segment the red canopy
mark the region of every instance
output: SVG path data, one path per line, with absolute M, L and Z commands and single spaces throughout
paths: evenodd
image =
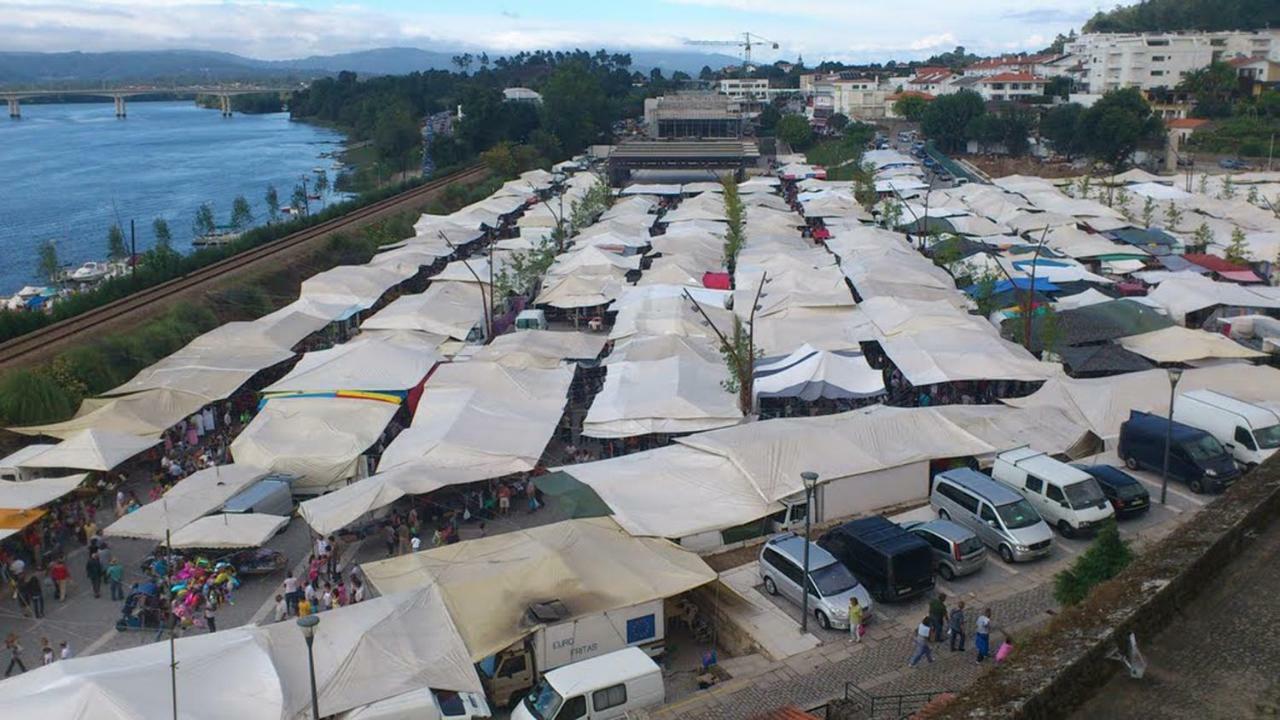
M 705 272 L 702 278 L 703 286 L 708 289 L 731 290 L 731 277 L 728 273 L 718 272 Z
M 1188 253 L 1183 255 L 1183 259 L 1211 271 L 1220 273 L 1230 271 L 1248 270 L 1250 268 L 1229 261 L 1221 257 L 1213 255 L 1200 253 Z

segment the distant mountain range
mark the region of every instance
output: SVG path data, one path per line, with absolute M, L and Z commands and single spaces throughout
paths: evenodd
M 105 82 L 223 82 L 269 79 L 305 79 L 349 70 L 361 75 L 401 74 L 430 69 L 452 69 L 452 57 L 463 51 L 433 51 L 416 48 L 394 47 L 281 61 L 258 60 L 228 53 L 189 50 L 88 53 L 74 52 L 56 53 L 0 52 L 0 87 L 96 85 Z M 704 65 L 715 69 L 737 63 L 738 59 L 730 55 L 675 51 L 638 50 L 630 52 L 634 69 L 646 73 L 656 66 L 668 74 L 678 69 L 696 76 Z M 501 53 L 489 52 L 490 57 L 498 57 Z

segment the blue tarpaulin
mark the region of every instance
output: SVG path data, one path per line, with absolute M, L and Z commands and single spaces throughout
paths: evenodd
M 992 296 L 1008 292 L 1015 288 L 1024 291 L 1031 287 L 1031 278 L 1015 278 L 1011 283 L 1008 279 L 997 281 L 991 291 Z M 1061 290 L 1058 286 L 1041 277 L 1036 277 L 1034 285 L 1034 289 L 1039 292 L 1057 292 Z M 971 285 L 963 291 L 972 296 L 976 296 L 980 289 L 978 285 Z

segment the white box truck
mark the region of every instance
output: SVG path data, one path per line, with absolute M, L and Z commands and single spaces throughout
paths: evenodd
M 1177 422 L 1205 431 L 1221 442 L 1239 464 L 1247 470 L 1263 462 L 1280 448 L 1280 415 L 1277 411 L 1254 404 L 1211 390 L 1194 390 L 1178 394 L 1174 404 L 1173 419 Z
M 522 625 L 537 628 L 523 640 L 478 663 L 480 675 L 491 704 L 495 706 L 512 706 L 530 690 L 547 671 L 628 647 L 638 647 L 651 657 L 660 657 L 665 651 L 664 600 L 659 599 L 630 606 L 573 617 L 572 609 L 558 600 L 531 605 L 522 621 Z

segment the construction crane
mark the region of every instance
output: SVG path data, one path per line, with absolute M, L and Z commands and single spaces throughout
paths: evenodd
M 748 67 L 752 65 L 752 48 L 756 46 L 767 46 L 775 50 L 780 48 L 778 43 L 753 33 L 744 32 L 740 39 L 719 41 L 720 40 L 686 40 L 684 44 L 703 46 L 733 46 L 742 48 L 743 60 L 743 71 L 746 72 Z

